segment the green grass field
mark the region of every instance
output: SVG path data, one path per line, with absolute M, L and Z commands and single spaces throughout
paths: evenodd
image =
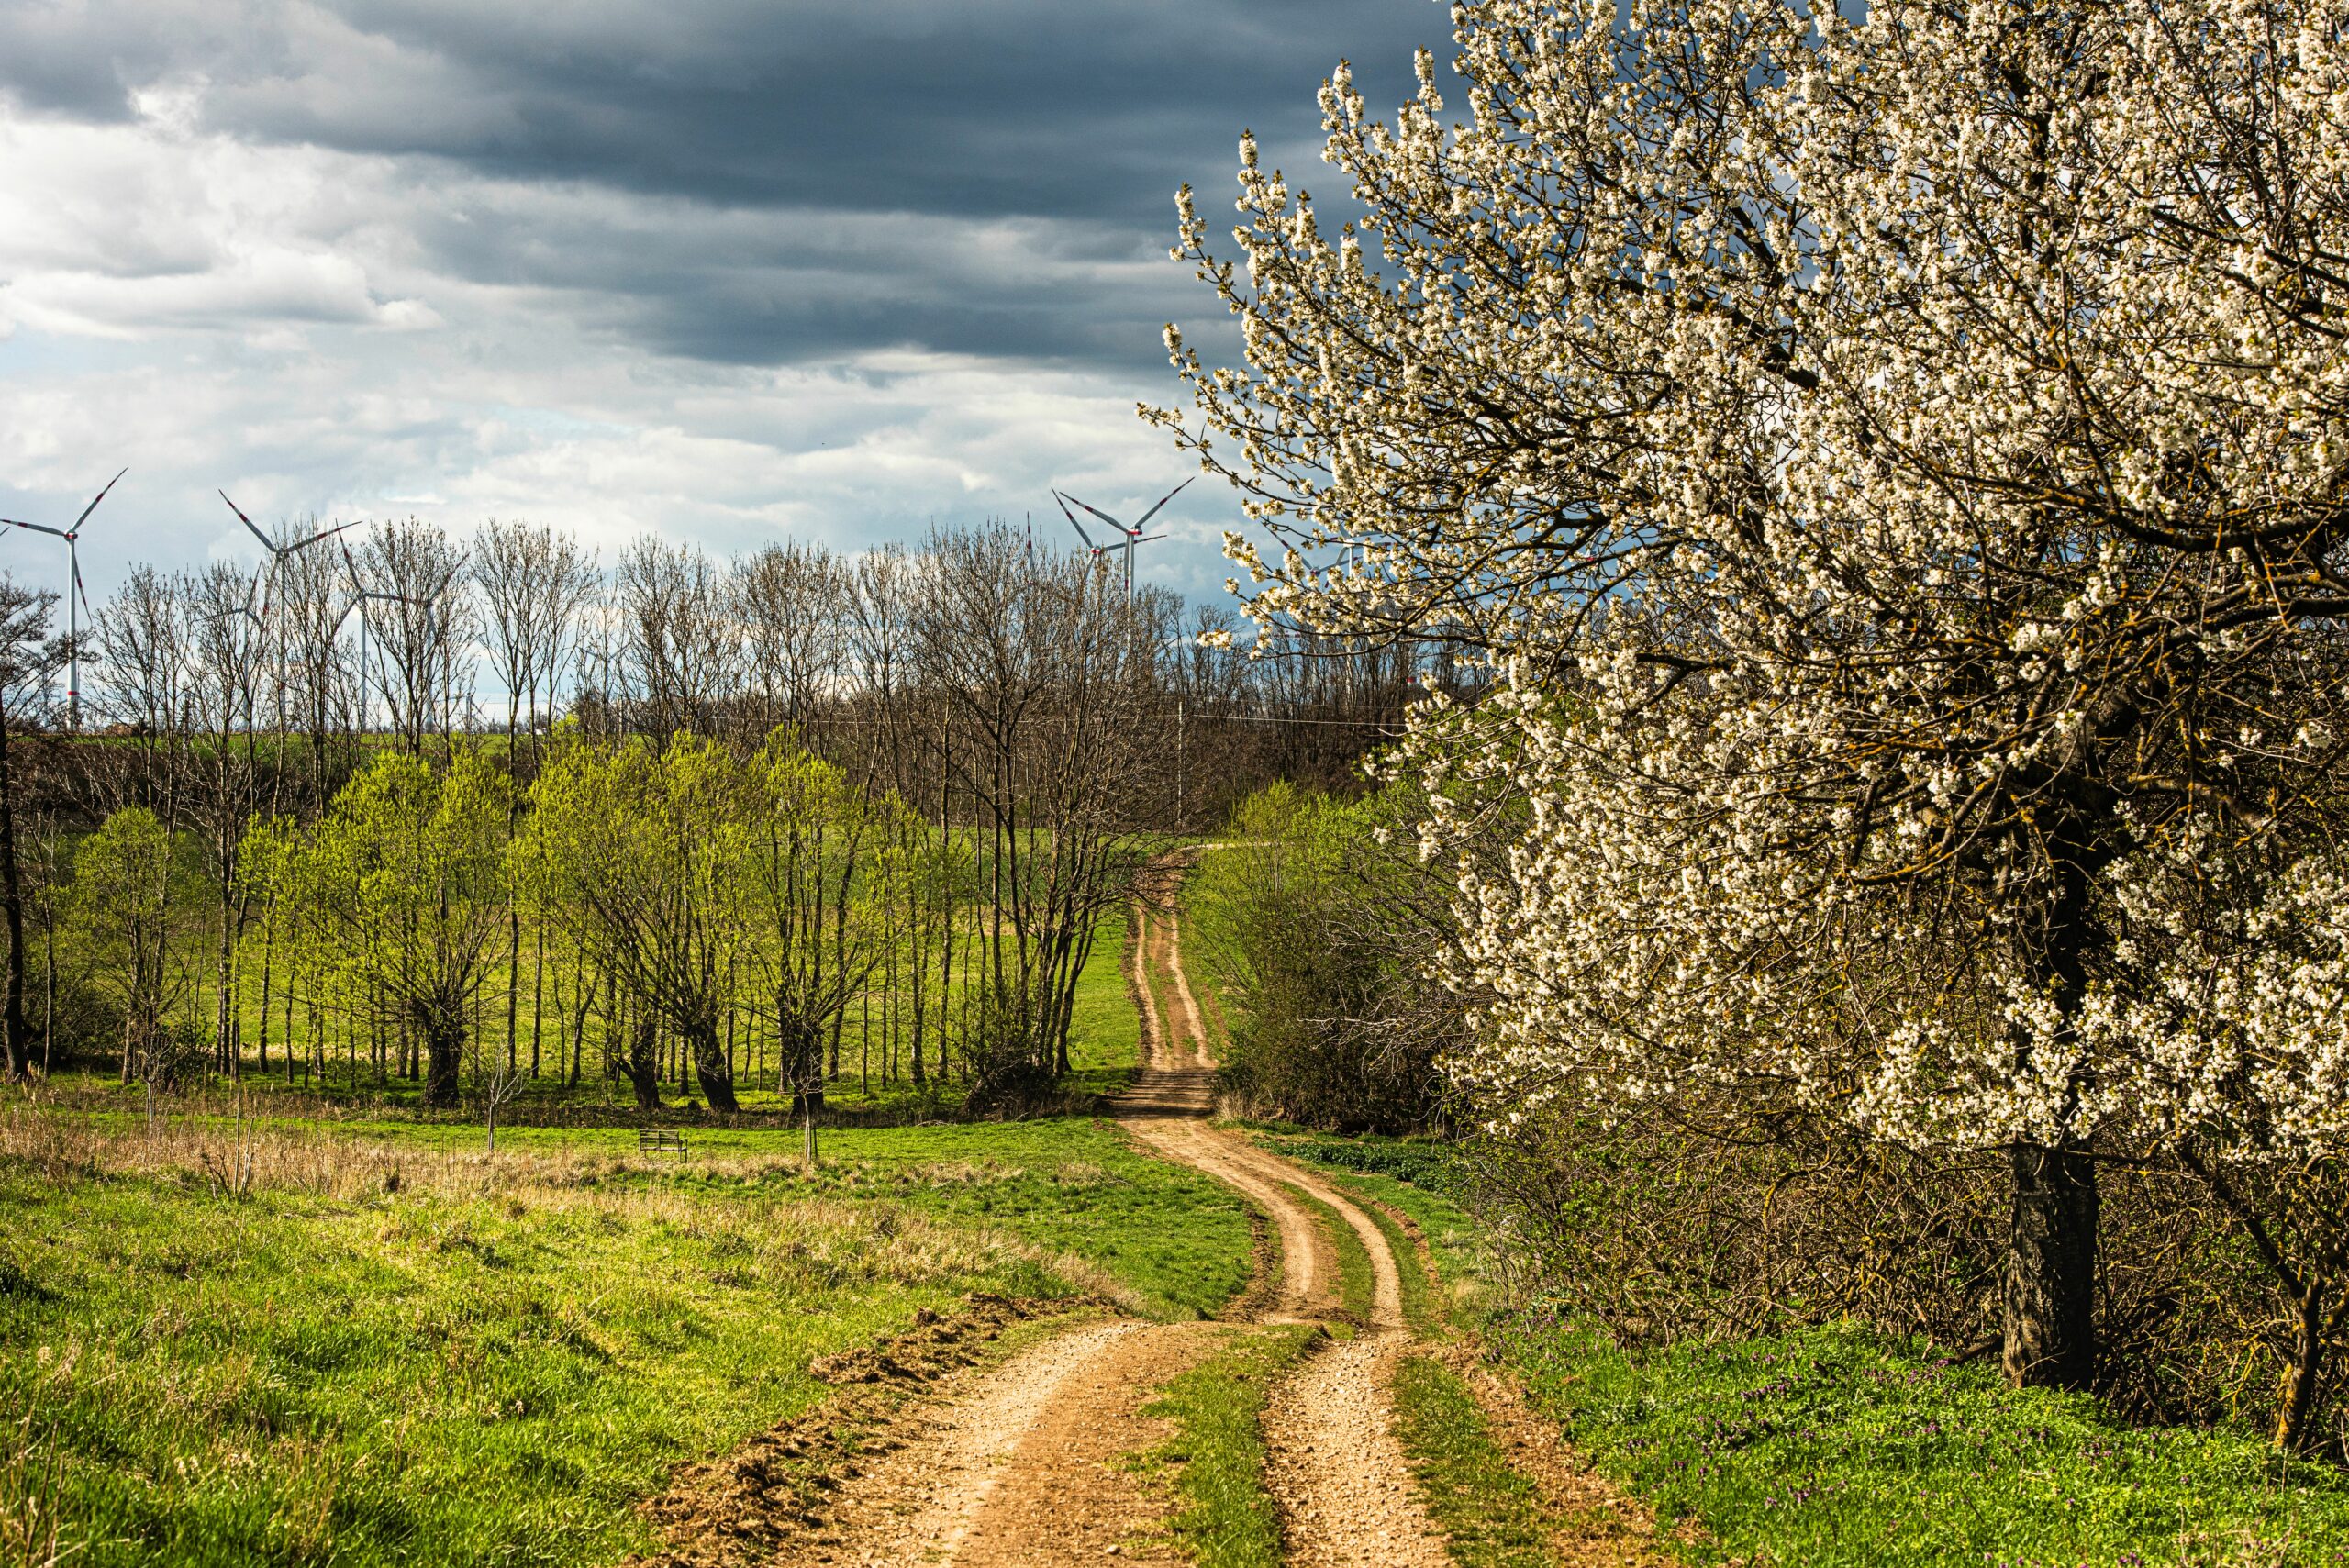
M 688 1157 L 638 1156 L 632 1132 L 595 1129 L 518 1129 L 485 1158 L 466 1128 L 409 1122 L 322 1128 L 181 1122 L 151 1140 L 137 1127 L 10 1106 L 0 1140 L 0 1415 L 12 1417 L 19 1462 L 0 1452 L 0 1505 L 11 1519 L 56 1522 L 73 1562 L 602 1563 L 648 1544 L 632 1507 L 679 1462 L 719 1451 L 823 1396 L 808 1360 L 907 1327 L 920 1308 L 950 1313 L 974 1289 L 1031 1296 L 1098 1293 L 1170 1318 L 1214 1310 L 1245 1281 L 1251 1228 L 1240 1201 L 1208 1179 L 1139 1154 L 1112 1125 L 1089 1119 L 829 1130 L 818 1172 L 799 1169 L 795 1131 L 696 1132 Z
M 1445 1149 L 1420 1140 L 1344 1139 L 1271 1128 L 1257 1134 L 1268 1146 L 1315 1163 L 1333 1182 L 1408 1215 L 1430 1242 L 1441 1307 L 1455 1322 L 1489 1330 L 1542 1408 L 1600 1472 L 1653 1506 L 1665 1525 L 1698 1529 L 1677 1548 L 1691 1562 L 1914 1568 L 2317 1568 L 2349 1563 L 2349 1478 L 2334 1466 L 2280 1462 L 2255 1434 L 2221 1430 L 2124 1429 L 2083 1397 L 2005 1388 L 1990 1366 L 1950 1366 L 1932 1346 L 1893 1343 L 1848 1327 L 1630 1354 L 1589 1332 L 1539 1316 L 1487 1317 L 1484 1238 L 1453 1196 L 1461 1180 Z M 1397 1396 L 1402 1435 L 1462 1562 L 1539 1562 L 1538 1510 L 1475 1420 L 1466 1388 L 1439 1362 L 1408 1363 Z
M 1710 1539 L 1690 1553 L 1700 1563 L 1767 1561 L 1823 1565 L 1972 1568 L 1978 1564 L 2334 1564 L 2349 1562 L 2349 1480 L 2334 1468 L 2283 1462 L 2250 1434 L 2188 1429 L 2133 1430 L 2115 1427 L 2086 1397 L 2005 1387 L 1989 1367 L 1944 1365 L 1927 1347 L 1897 1346 L 1850 1329 L 1823 1329 L 1723 1345 L 1691 1344 L 1635 1358 L 1563 1328 L 1525 1340 L 1517 1357 L 1535 1392 L 1586 1457 L 1654 1503 L 1662 1519 L 1697 1521 Z

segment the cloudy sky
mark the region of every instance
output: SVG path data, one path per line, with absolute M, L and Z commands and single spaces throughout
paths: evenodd
M 1178 397 L 1159 339 L 1166 320 L 1221 332 L 1212 298 L 1166 254 L 1179 183 L 1222 201 L 1244 127 L 1314 189 L 1317 85 L 1343 55 L 1375 104 L 1407 96 L 1415 46 L 1445 50 L 1445 13 L 1429 0 L 16 0 L 0 8 L 0 515 L 61 523 L 119 466 L 131 471 L 89 525 L 83 573 L 101 594 L 132 557 L 180 564 L 255 553 L 213 488 L 257 517 L 422 516 L 465 533 L 489 516 L 557 523 L 609 550 L 648 528 L 729 553 L 788 535 L 852 548 L 944 523 L 1045 514 L 1053 483 L 1114 511 L 1163 490 L 1188 471 L 1131 410 Z M 1213 542 L 1237 508 L 1203 482 L 1168 509 L 1177 535 L 1146 573 L 1198 595 L 1226 574 Z M 0 566 L 38 582 L 56 574 L 42 539 L 0 536 Z

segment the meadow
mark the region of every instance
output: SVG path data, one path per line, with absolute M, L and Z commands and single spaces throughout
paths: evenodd
M 140 1100 L 99 1081 L 13 1101 L 0 1118 L 0 1391 L 15 1441 L 1 1468 L 9 1561 L 40 1561 L 51 1538 L 78 1562 L 600 1562 L 648 1548 L 651 1528 L 635 1508 L 676 1468 L 807 1409 L 831 1391 L 809 1363 L 961 1307 L 971 1293 L 1095 1300 L 1163 1318 L 1210 1313 L 1241 1288 L 1250 1265 L 1250 1221 L 1240 1201 L 1208 1179 L 1136 1153 L 1112 1124 L 1086 1114 L 1022 1121 L 827 1127 L 809 1172 L 796 1125 L 692 1126 L 685 1154 L 640 1153 L 629 1127 L 511 1126 L 486 1154 L 480 1128 L 397 1104 L 319 1118 L 301 1095 L 214 1086 L 149 1128 Z M 1110 942 L 1106 965 L 1090 972 L 1073 1045 L 1092 1086 L 1108 1088 L 1133 1067 L 1137 1033 Z
M 1681 1560 L 1709 1568 L 1764 1563 L 1900 1568 L 2331 1568 L 2349 1562 L 2349 1476 L 2330 1463 L 2279 1457 L 2258 1434 L 2236 1429 L 2131 1427 L 2087 1396 L 2005 1386 L 1990 1363 L 1954 1363 L 1945 1348 L 1840 1323 L 1750 1338 L 1629 1350 L 1497 1277 L 1490 1235 L 1465 1206 L 1474 1177 L 1456 1149 L 1419 1139 L 1339 1138 L 1274 1125 L 1257 1133 L 1270 1146 L 1320 1166 L 1347 1189 L 1409 1218 L 1428 1243 L 1441 1315 L 1521 1383 L 1530 1403 L 1595 1471 L 1653 1510 L 1664 1543 Z M 1408 1362 L 1396 1387 L 1399 1421 L 1461 1563 L 1539 1564 L 1555 1562 L 1547 1541 L 1560 1522 L 1485 1434 L 1473 1398 L 1439 1361 Z

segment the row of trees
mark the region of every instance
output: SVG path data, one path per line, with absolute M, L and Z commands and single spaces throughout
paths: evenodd
M 95 704 L 113 727 L 98 738 L 43 731 L 43 697 L 65 654 L 42 596 L 12 587 L 0 767 L 0 828 L 26 840 L 0 850 L 12 946 L 8 1049 L 17 1071 L 51 1060 L 79 997 L 100 993 L 125 1075 L 256 1066 L 329 1065 L 421 1073 L 429 1103 L 451 1103 L 467 1060 L 486 1092 L 535 1071 L 550 1031 L 573 1078 L 588 1034 L 617 1079 L 651 1104 L 667 1063 L 686 1062 L 711 1106 L 729 1109 L 744 1051 L 793 1095 L 818 1093 L 852 1008 L 887 1077 L 968 1076 L 982 1098 L 1027 1095 L 1065 1064 L 1070 986 L 1150 837 L 1207 814 L 1251 772 L 1340 762 L 1399 716 L 1410 660 L 1252 660 L 1197 642 L 1221 627 L 1152 592 L 1130 602 L 1098 570 L 1002 528 L 953 533 L 850 561 L 795 545 L 724 565 L 689 549 L 640 540 L 608 575 L 552 530 L 492 524 L 465 550 L 417 524 L 281 557 L 259 580 L 139 570 L 96 617 Z M 505 708 L 484 722 L 470 693 L 486 672 Z
M 368 743 L 449 751 L 459 735 L 537 736 L 567 713 L 598 733 L 697 733 L 753 744 L 779 724 L 794 725 L 827 753 L 864 755 L 878 739 L 901 762 L 907 700 L 919 704 L 943 682 L 1057 679 L 1085 649 L 1073 643 L 1026 667 L 1006 656 L 966 669 L 974 622 L 1023 614 L 1021 572 L 1066 578 L 1079 561 L 1005 528 L 939 535 L 918 551 L 891 546 L 852 558 L 796 542 L 768 547 L 731 562 L 647 535 L 608 569 L 555 528 L 492 521 L 467 542 L 412 520 L 377 524 L 275 558 L 255 576 L 227 562 L 190 573 L 139 566 L 94 617 L 91 709 L 135 746 L 139 762 L 119 787 L 154 796 L 187 775 L 184 750 L 193 742 L 295 736 L 302 743 L 251 773 L 271 809 L 315 809 L 340 786 Z M 1211 817 L 1227 806 L 1233 751 L 1252 773 L 1298 769 L 1341 780 L 1368 740 L 1394 723 L 1420 662 L 1384 647 L 1349 658 L 1252 659 L 1230 646 L 1230 615 L 1145 587 L 1121 636 L 1146 651 L 1150 677 L 1184 720 L 1178 740 L 1218 763 L 1199 770 L 1186 809 Z M 1329 654 L 1338 646 L 1282 632 L 1258 651 Z M 306 521 L 280 530 L 287 542 L 315 532 Z
M 1179 250 L 1246 324 L 1247 363 L 1212 368 L 1171 339 L 1205 424 L 1188 441 L 1241 486 L 1286 558 L 1246 547 L 1260 621 L 1359 639 L 1442 637 L 1491 673 L 1490 700 L 1424 709 L 1404 760 L 1433 790 L 1424 842 L 1453 862 L 1460 937 L 1444 973 L 1479 1025 L 1451 1067 L 1499 1135 L 1539 1120 L 1600 1129 L 1655 1115 L 1742 1148 L 1804 1126 L 1903 1156 L 1994 1157 L 2009 1207 L 1991 1296 L 2014 1381 L 2092 1385 L 2110 1325 L 2110 1173 L 2161 1173 L 2175 1201 L 2224 1215 L 2279 1303 L 2277 1440 L 2312 1441 L 2349 1321 L 2349 1219 L 2337 1197 L 2349 1124 L 2349 126 L 2338 110 L 2349 48 L 2339 15 L 2275 3 L 2173 4 L 1803 6 L 1633 0 L 1608 8 L 1475 0 L 1454 8 L 1465 112 L 1448 123 L 1431 60 L 1397 117 L 1376 118 L 1342 72 L 1323 92 L 1328 155 L 1355 200 L 1340 225 L 1245 149 L 1234 262 L 1185 195 Z

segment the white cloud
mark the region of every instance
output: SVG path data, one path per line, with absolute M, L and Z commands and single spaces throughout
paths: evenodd
M 852 549 L 949 524 L 1032 515 L 1041 536 L 1070 544 L 1046 488 L 1060 483 L 1110 508 L 1147 501 L 1186 472 L 1132 413 L 1136 397 L 1167 398 L 1172 382 L 1108 367 L 1085 331 L 1153 334 L 1175 275 L 1152 235 L 1132 239 L 1077 219 L 736 207 L 566 182 L 494 177 L 450 161 L 253 141 L 216 128 L 209 82 L 192 72 L 139 87 L 128 118 L 93 124 L 46 118 L 0 102 L 0 512 L 69 518 L 117 466 L 132 471 L 93 524 L 83 572 L 103 594 L 136 558 L 178 565 L 254 550 L 213 492 L 222 486 L 254 517 L 424 516 L 463 534 L 495 515 L 569 527 L 608 553 L 645 528 L 733 552 L 790 534 Z M 1213 543 L 1237 506 L 1199 485 L 1168 517 L 1195 543 L 1152 563 L 1152 575 L 1210 593 L 1225 574 Z M 379 50 L 381 43 L 315 17 L 306 51 Z M 53 563 L 0 540 L 0 567 L 45 582 Z M 882 349 L 902 319 L 904 340 L 950 348 Z M 368 89 L 396 113 L 393 77 Z

